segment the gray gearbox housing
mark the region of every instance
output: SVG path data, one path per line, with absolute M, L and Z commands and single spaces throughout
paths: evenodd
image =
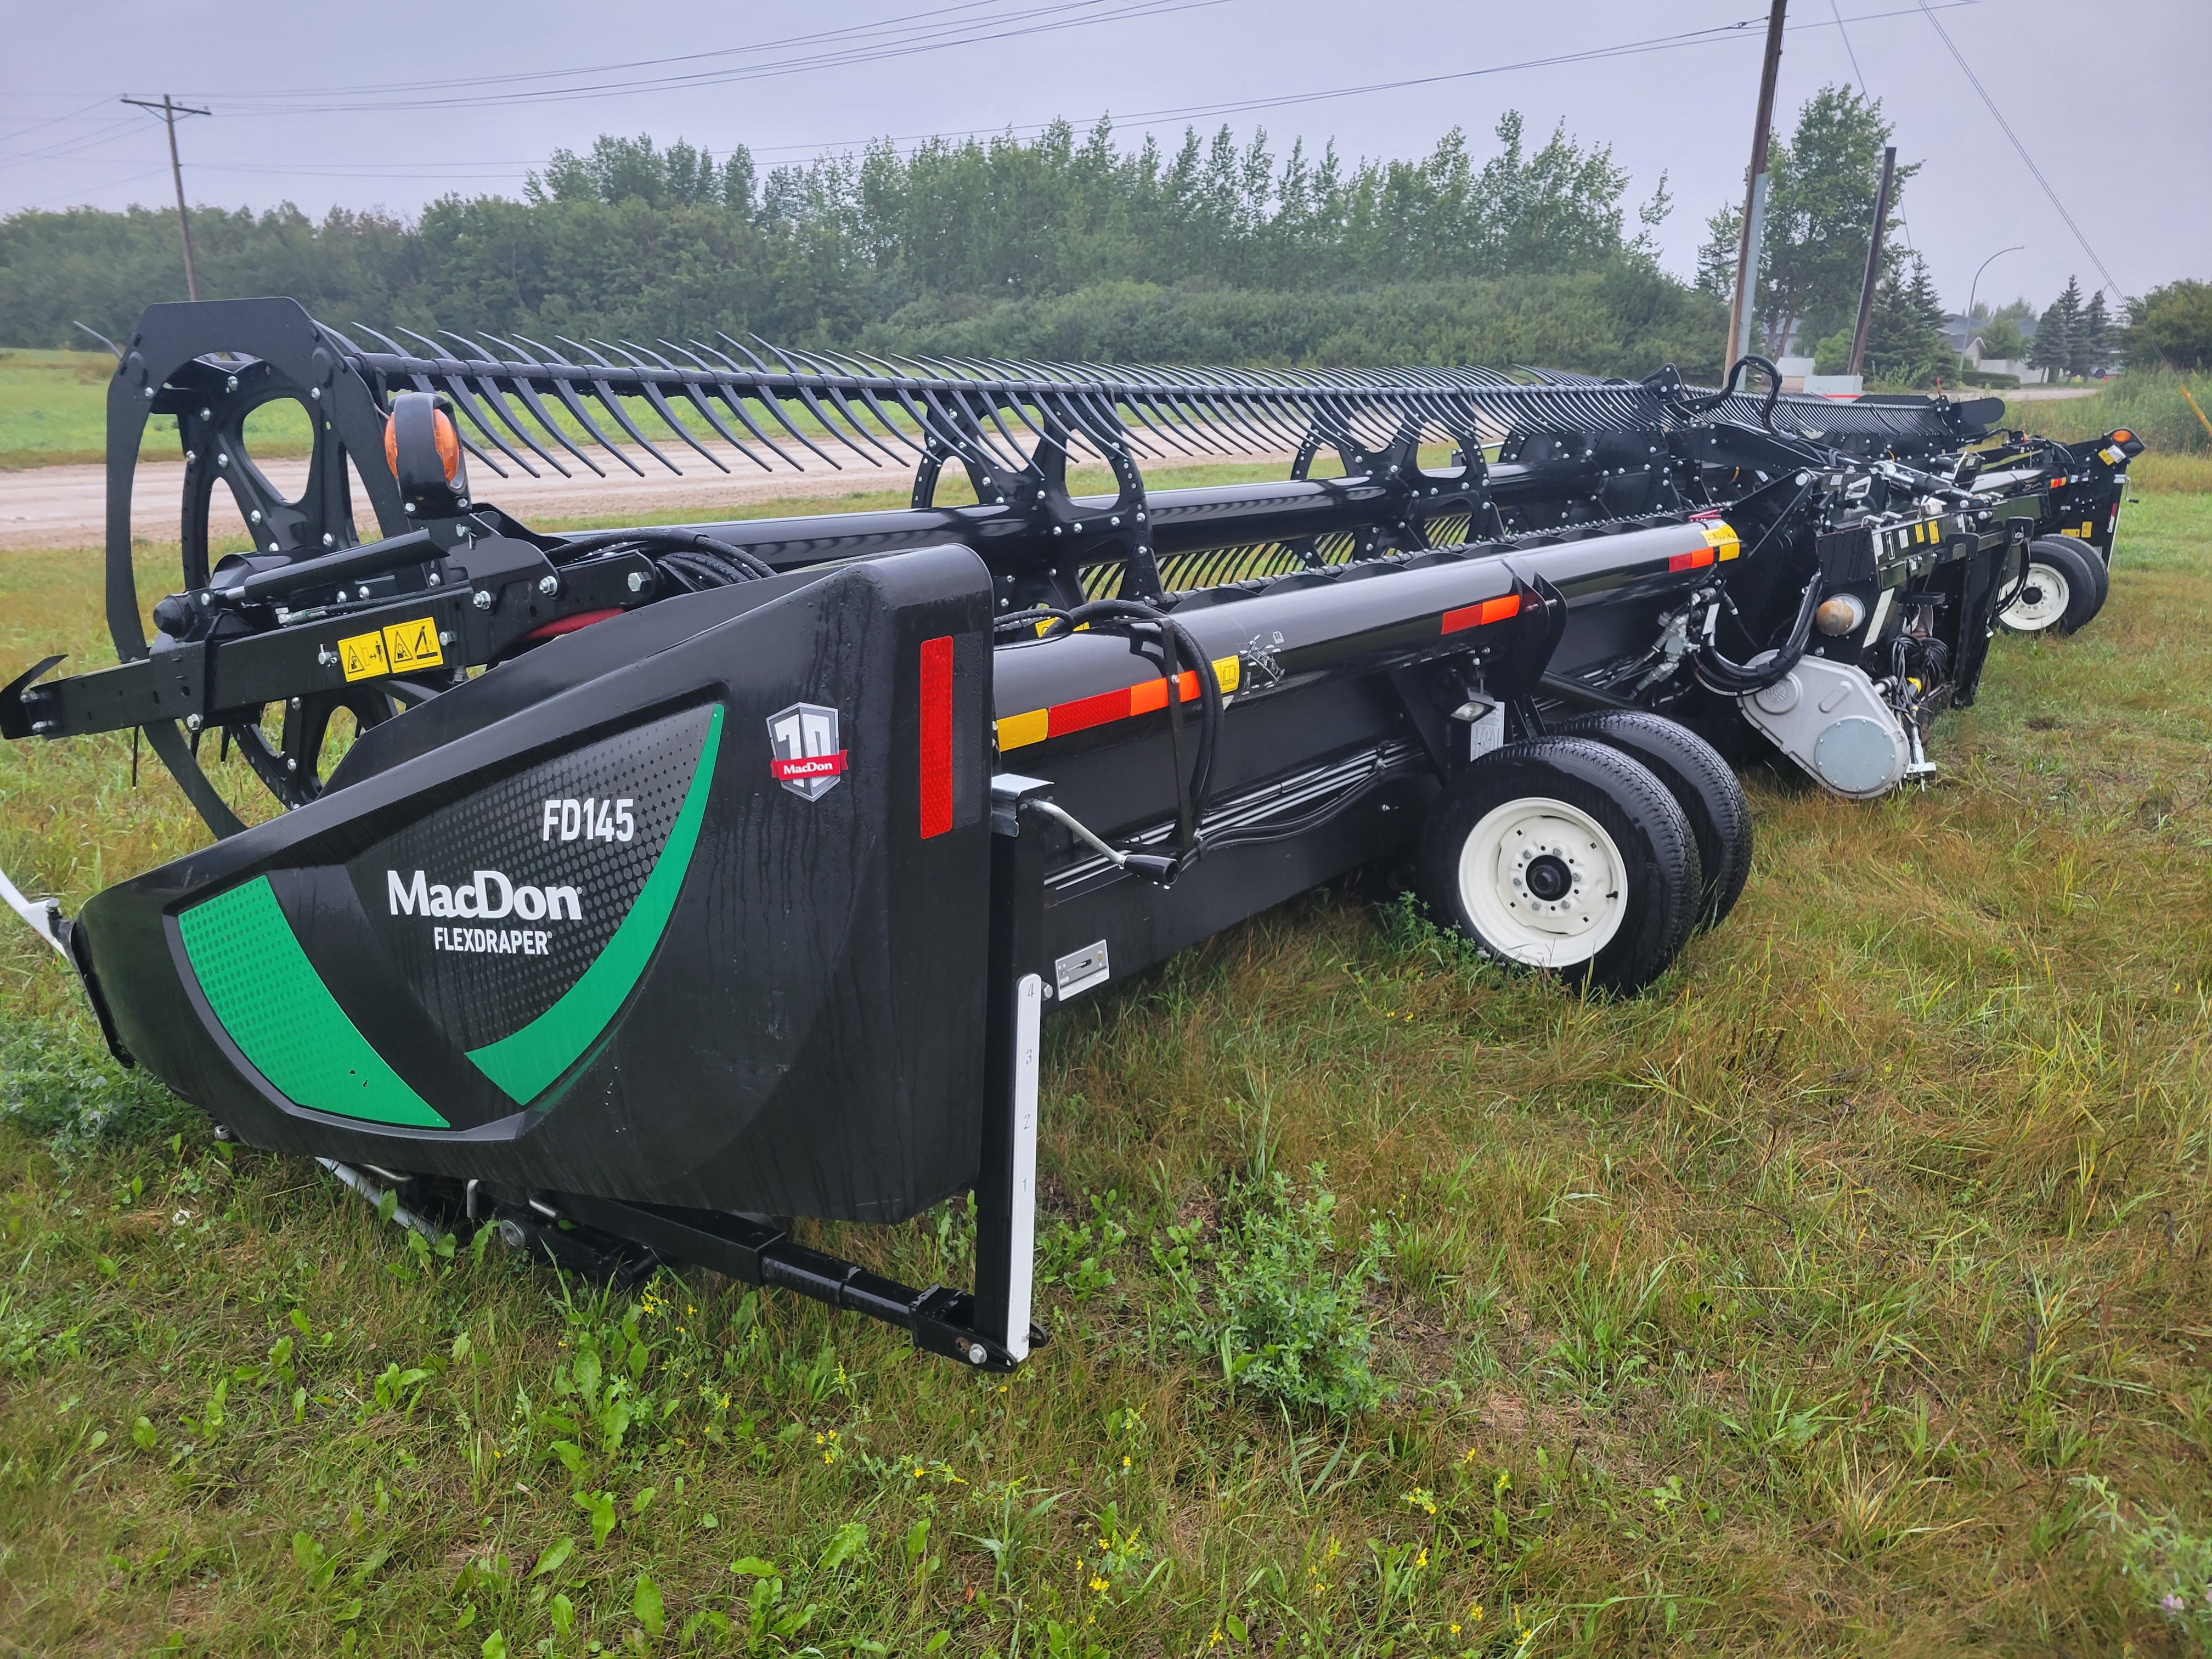
M 1738 701 L 1745 718 L 1824 787 L 1852 799 L 1870 799 L 1887 793 L 1905 775 L 1912 757 L 1911 740 L 1898 714 L 1860 668 L 1808 653 L 1779 681 Z

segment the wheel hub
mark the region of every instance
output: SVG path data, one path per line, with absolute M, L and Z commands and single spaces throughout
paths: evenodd
M 1555 904 L 1567 896 L 1575 884 L 1575 873 L 1568 861 L 1553 851 L 1532 852 L 1524 858 L 1520 880 L 1531 897 L 1539 902 Z
M 2021 632 L 2042 631 L 2063 618 L 2070 599 L 2070 586 L 2064 574 L 2054 567 L 2038 562 L 2032 562 L 2016 596 L 2002 614 L 2001 621 L 2009 629 Z

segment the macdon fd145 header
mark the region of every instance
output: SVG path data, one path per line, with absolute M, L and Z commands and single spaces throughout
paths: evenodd
M 15 738 L 140 728 L 217 836 L 210 847 L 99 893 L 74 921 L 8 893 L 74 964 L 109 1042 L 252 1146 L 313 1156 L 355 1188 L 496 1224 L 507 1242 L 597 1273 L 680 1258 L 891 1322 L 963 1364 L 1003 1369 L 1029 1353 L 1040 1022 L 1048 1011 L 1365 862 L 1407 854 L 1435 915 L 1498 961 L 1633 994 L 1735 902 L 1750 860 L 1750 818 L 1731 770 L 1692 726 L 1775 746 L 1839 793 L 1874 795 L 1919 769 L 1935 709 L 1972 696 L 1996 609 L 2019 583 L 2027 539 L 1968 491 L 1893 458 L 1967 445 L 1985 431 L 1984 407 L 1908 398 L 1844 406 L 1683 386 L 1461 371 L 1284 374 L 872 361 L 720 348 L 350 338 L 277 300 L 152 307 L 110 385 L 107 609 L 118 665 L 62 680 L 39 662 L 0 692 L 0 731 Z M 658 463 L 678 444 L 714 466 L 871 463 L 913 471 L 913 506 L 894 511 L 550 535 L 499 509 L 489 474 Z M 893 1223 L 969 1188 L 978 1212 L 977 1288 L 912 1290 L 794 1243 L 775 1217 Z M 131 555 L 131 489 L 146 418 L 175 416 L 186 461 L 182 579 L 145 638 Z M 288 497 L 255 461 L 246 417 L 278 398 L 299 404 L 315 435 L 304 489 Z M 1279 482 L 1147 491 L 1141 463 L 1220 453 L 1288 461 Z M 289 810 L 244 824 L 203 770 L 229 756 Z M 220 484 L 252 548 L 216 557 L 210 504 Z M 1103 465 L 1111 494 L 1071 495 L 1070 461 Z M 975 505 L 936 504 L 947 463 L 964 472 Z

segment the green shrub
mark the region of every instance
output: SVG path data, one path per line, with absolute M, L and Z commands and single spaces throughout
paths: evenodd
M 2111 379 L 2094 397 L 2009 403 L 2005 423 L 2065 442 L 2075 442 L 2124 428 L 2135 431 L 2152 453 L 2204 453 L 2212 449 L 2212 437 L 2182 395 L 2183 378 L 2169 372 L 2130 371 Z M 2202 386 L 2191 381 L 2189 387 L 2199 404 L 2212 414 L 2212 380 Z
M 1227 1381 L 1287 1404 L 1340 1415 L 1364 1412 L 1380 1402 L 1387 1390 L 1372 1371 L 1373 1322 L 1363 1305 L 1364 1291 L 1391 1254 L 1379 1226 L 1373 1226 L 1346 1261 L 1334 1226 L 1336 1197 L 1327 1188 L 1324 1166 L 1315 1164 L 1303 1198 L 1279 1170 L 1233 1189 L 1219 1231 L 1205 1241 L 1200 1223 L 1169 1227 L 1167 1245 L 1154 1245 L 1155 1257 L 1175 1286 L 1168 1318 L 1176 1340 L 1195 1354 L 1218 1360 Z
M 143 1070 L 125 1071 L 99 1047 L 96 1035 L 27 1022 L 0 1039 L 0 1121 L 46 1139 L 64 1152 L 109 1141 L 155 1139 L 200 1121 L 194 1110 Z

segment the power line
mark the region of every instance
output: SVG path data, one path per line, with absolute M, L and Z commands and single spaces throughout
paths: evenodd
M 1919 0 L 1920 10 L 1928 15 L 1928 20 L 2024 164 L 2118 298 L 2125 293 L 2092 246 L 1976 75 L 1934 13 L 1927 0 Z
M 1856 81 L 1863 95 L 1869 91 L 1868 83 L 1851 46 L 1839 9 L 1839 0 L 1829 0 L 1838 31 L 1851 64 Z
M 893 35 L 926 33 L 942 26 L 933 21 L 1000 3 L 1002 0 L 961 0 L 961 3 L 873 21 L 736 46 L 612 64 L 428 81 L 289 88 L 282 93 L 242 93 L 235 95 L 248 101 L 281 101 L 309 96 L 331 96 L 386 92 L 425 92 L 605 74 L 742 55 L 873 33 Z M 1065 11 L 1102 3 L 1100 0 L 1066 0 L 992 21 L 1007 21 L 1044 13 Z
M 921 40 L 842 49 L 769 64 L 524 92 L 448 97 L 408 97 L 323 103 L 274 105 L 246 112 L 253 115 L 271 116 L 483 107 L 509 107 L 625 96 L 734 84 L 824 69 L 844 68 L 1109 22 L 1146 20 L 1230 3 L 1230 0 L 1128 0 L 1112 11 L 1097 15 L 1029 23 L 1018 27 L 992 27 L 1007 19 L 981 20 L 958 33 L 935 33 Z M 1094 6 L 1103 0 L 1066 0 L 1019 16 L 1047 16 Z
M 1746 38 L 1764 19 L 1755 18 L 1644 40 L 1430 76 L 1132 112 L 1121 118 L 1121 125 L 1138 130 L 1170 122 L 1253 112 L 1533 70 L 1628 57 Z M 216 170 L 314 176 L 326 171 L 331 176 L 405 180 L 422 177 L 460 177 L 451 168 L 534 165 L 517 163 L 458 161 L 448 163 L 399 164 L 381 168 L 339 171 L 339 164 L 313 164 L 299 167 L 228 165 Z M 893 136 L 887 142 L 902 145 L 1006 133 L 1036 133 L 1048 130 L 1055 122 L 1039 122 Z M 863 138 L 749 148 L 755 155 L 786 154 L 829 155 L 873 141 Z M 1969 0 L 1918 0 L 1918 9 L 1910 6 L 1856 15 L 1851 22 L 1879 21 L 1975 3 Z M 1839 9 L 1834 20 L 1790 23 L 1790 31 L 1843 27 Z M 264 110 L 247 114 L 299 113 L 306 111 Z M 1200 0 L 1200 3 L 1218 3 L 1220 0 Z M 1113 21 L 1101 17 L 1084 21 Z
M 1642 40 L 1432 76 L 1277 95 L 1133 112 L 1122 118 L 1132 126 L 1294 106 L 1517 71 L 1678 49 L 1685 46 L 1719 43 L 1735 38 L 1749 38 L 1747 31 L 1765 22 L 1762 17 Z M 1054 123 L 1046 122 L 893 137 L 892 143 L 927 143 L 935 139 L 971 137 L 1002 132 L 1024 133 L 1043 131 Z M 819 154 L 853 148 L 870 140 L 855 139 L 748 148 L 756 155 L 799 152 Z M 1851 21 L 1861 21 L 1920 15 L 1911 7 L 1862 15 Z M 1975 3 L 1977 0 L 1934 0 L 1938 10 Z M 1817 21 L 1788 25 L 1789 32 L 1836 26 Z

